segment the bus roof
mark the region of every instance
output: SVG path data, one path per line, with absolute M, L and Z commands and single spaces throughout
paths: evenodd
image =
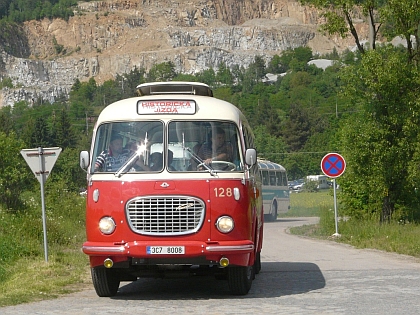
M 286 170 L 282 165 L 266 160 L 258 160 L 258 164 L 260 169 L 264 169 L 275 170 L 287 171 Z
M 246 121 L 245 117 L 239 109 L 231 103 L 212 97 L 196 95 L 172 94 L 167 94 L 163 95 L 151 95 L 129 98 L 115 102 L 105 107 L 99 116 L 97 123 L 100 124 L 104 122 L 117 121 L 131 121 L 153 119 L 171 120 L 172 119 L 199 120 L 210 120 L 214 119 L 232 121 L 236 122 L 239 126 L 240 121 Z M 190 104 L 194 108 L 194 112 L 184 112 L 176 110 L 176 105 L 185 102 Z M 152 110 L 150 109 L 159 107 L 161 105 L 167 109 L 171 109 L 172 112 Z M 140 110 L 147 106 L 151 104 L 147 111 Z

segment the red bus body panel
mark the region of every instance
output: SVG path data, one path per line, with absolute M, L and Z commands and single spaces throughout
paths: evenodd
M 239 179 L 226 179 L 212 178 L 210 179 L 196 179 L 115 181 L 92 181 L 88 188 L 87 199 L 86 222 L 87 240 L 83 246 L 83 252 L 90 256 L 90 263 L 92 267 L 103 265 L 105 259 L 110 258 L 115 262 L 130 261 L 134 259 L 145 259 L 156 258 L 157 255 L 147 254 L 146 246 L 184 246 L 185 254 L 158 255 L 160 259 L 168 259 L 168 263 L 180 258 L 185 263 L 201 258 L 211 264 L 217 263 L 222 257 L 228 258 L 231 265 L 248 266 L 254 263 L 256 251 L 260 251 L 262 243 L 262 226 L 254 226 L 259 222 L 263 222 L 256 217 L 262 217 L 261 208 L 256 202 L 259 192 L 254 190 L 250 182 Z M 180 195 L 195 197 L 205 202 L 205 217 L 201 226 L 194 234 L 165 236 L 144 235 L 133 232 L 128 221 L 126 210 L 126 203 L 137 196 L 162 196 Z M 235 227 L 231 232 L 226 234 L 219 232 L 215 225 L 218 218 L 223 215 L 229 215 L 234 219 Z M 99 231 L 98 222 L 103 216 L 111 216 L 116 224 L 116 229 L 111 235 L 105 235 Z M 240 198 L 235 200 L 233 192 L 234 187 L 239 191 Z M 99 191 L 99 197 L 97 203 L 93 199 L 94 190 Z

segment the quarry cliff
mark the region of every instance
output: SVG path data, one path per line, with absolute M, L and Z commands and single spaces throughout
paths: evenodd
M 268 61 L 272 56 L 290 48 L 308 46 L 316 53 L 322 54 L 332 52 L 334 48 L 339 52 L 354 46 L 353 38 L 327 37 L 317 30 L 323 21 L 319 13 L 313 8 L 302 6 L 296 0 L 191 0 L 187 1 L 173 0 L 105 0 L 79 3 L 74 16 L 67 21 L 59 19 L 25 22 L 21 29 L 26 43 L 13 52 L 0 45 L 0 79 L 10 78 L 14 87 L 0 89 L 0 107 L 23 100 L 32 101 L 40 98 L 53 102 L 60 95 L 67 96 L 75 80 L 85 81 L 92 77 L 100 84 L 118 74 L 127 73 L 135 67 L 148 69 L 155 64 L 167 61 L 173 62 L 177 72 L 195 73 L 211 67 L 216 69 L 223 62 L 229 67 L 236 65 L 247 67 L 257 55 L 262 56 Z M 361 20 L 355 25 L 362 36 L 367 33 L 367 25 Z

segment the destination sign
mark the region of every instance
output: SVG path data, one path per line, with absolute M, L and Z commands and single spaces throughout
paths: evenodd
M 137 110 L 139 114 L 194 114 L 196 110 L 196 105 L 195 101 L 189 100 L 153 100 L 149 101 L 139 101 L 137 105 Z

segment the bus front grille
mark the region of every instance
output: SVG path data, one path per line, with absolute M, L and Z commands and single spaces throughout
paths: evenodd
M 198 231 L 203 223 L 205 212 L 205 205 L 203 201 L 195 197 L 181 196 L 148 196 L 146 197 L 138 197 L 129 201 L 126 206 L 127 217 L 131 228 L 134 232 L 145 235 L 182 235 L 194 233 Z

